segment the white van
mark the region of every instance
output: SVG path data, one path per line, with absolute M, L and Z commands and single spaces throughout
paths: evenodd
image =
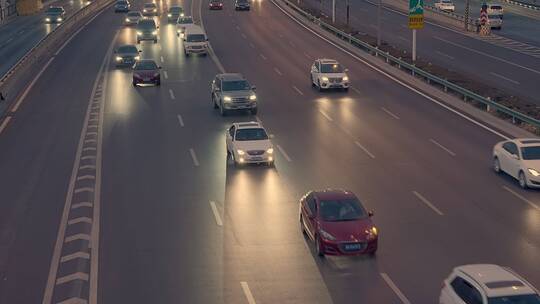
M 201 27 L 196 25 L 191 25 L 193 26 L 186 27 L 184 33 L 183 42 L 184 52 L 187 57 L 190 54 L 201 54 L 206 55 L 208 52 L 208 39 L 205 33 Z

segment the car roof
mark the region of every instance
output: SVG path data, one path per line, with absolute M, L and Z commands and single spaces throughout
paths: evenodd
M 489 297 L 530 294 L 536 294 L 537 292 L 532 285 L 526 281 L 510 269 L 492 264 L 474 264 L 455 267 L 455 271 L 464 275 L 469 278 L 474 280 L 477 284 L 481 286 L 485 293 Z
M 245 80 L 245 78 L 242 74 L 238 73 L 224 73 L 222 74 L 218 74 L 217 77 L 225 81 L 230 81 Z
M 259 122 L 255 121 L 252 121 L 248 122 L 237 122 L 233 123 L 233 124 L 237 130 L 239 129 L 258 128 L 264 128 Z
M 520 147 L 539 146 L 540 146 L 540 138 L 517 138 L 512 140 L 510 140 Z
M 355 194 L 350 191 L 341 189 L 324 189 L 326 190 L 321 190 L 313 191 L 313 194 L 320 200 L 334 200 L 339 199 L 356 198 Z
M 337 60 L 325 58 L 320 58 L 322 59 L 316 59 L 322 64 L 339 64 L 339 62 Z
M 199 26 L 194 24 L 188 28 L 186 28 L 186 34 L 205 34 L 204 30 Z
M 138 61 L 137 60 L 136 64 L 140 64 L 150 62 L 152 62 L 157 65 L 156 61 L 152 59 L 142 59 Z

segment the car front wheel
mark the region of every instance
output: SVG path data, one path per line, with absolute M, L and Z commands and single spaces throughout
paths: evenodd
M 317 83 L 318 91 L 320 92 L 324 91 L 323 90 L 322 86 L 321 88 L 320 80 L 319 79 Z
M 520 171 L 518 177 L 519 184 L 521 188 L 526 189 L 528 188 L 527 181 L 525 175 L 523 171 Z
M 253 115 L 257 115 L 258 111 L 258 108 L 256 107 L 251 109 L 251 114 Z
M 498 158 L 499 157 L 494 157 L 493 166 L 493 168 L 496 173 L 500 173 L 501 171 L 500 166 L 500 162 Z
M 320 242 L 320 240 L 319 236 L 316 236 L 315 241 L 316 251 L 318 256 L 323 257 L 324 257 L 324 251 Z
M 226 116 L 227 113 L 223 106 L 223 103 L 220 103 L 219 109 L 220 107 L 220 112 L 221 116 Z

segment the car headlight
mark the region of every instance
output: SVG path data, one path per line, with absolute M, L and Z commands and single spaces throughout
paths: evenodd
M 238 155 L 244 155 L 245 153 L 246 152 L 240 149 L 237 150 Z
M 324 82 L 328 82 L 329 81 L 328 77 L 321 77 L 321 80 Z
M 327 232 L 321 229 L 320 231 L 319 231 L 322 237 L 327 240 L 336 240 L 336 238 L 334 236 Z
M 228 96 L 225 96 L 224 99 L 225 102 L 231 102 L 232 100 L 232 98 Z
M 154 12 L 158 11 L 156 10 L 158 9 L 153 9 Z
M 536 176 L 534 177 L 540 176 L 540 174 L 537 170 L 530 168 L 528 170 L 531 175 Z
M 345 76 L 341 79 L 344 81 L 349 81 L 349 77 L 347 76 Z
M 147 10 L 145 9 L 143 9 L 143 12 L 147 12 Z
M 249 96 L 249 99 L 253 101 L 257 99 L 256 95 L 254 94 L 253 94 Z
M 50 18 L 46 18 L 45 20 L 48 21 L 50 21 Z
M 136 60 L 140 60 L 140 56 L 135 56 L 134 59 Z
M 64 19 L 60 18 L 57 18 L 57 21 L 62 21 Z
M 137 34 L 138 35 L 142 35 L 142 32 L 138 31 Z
M 157 31 L 153 31 L 152 34 L 153 35 L 157 35 Z
M 374 226 L 369 229 L 365 230 L 366 235 L 367 233 L 367 238 L 370 240 L 375 239 L 377 237 L 378 233 L 378 231 L 376 227 Z
M 170 14 L 168 14 L 168 17 L 172 17 L 172 15 Z
M 116 61 L 121 61 L 122 59 L 122 57 L 118 56 L 116 57 Z
M 181 13 L 180 16 L 183 17 L 184 17 L 184 13 Z
M 130 21 L 127 17 L 125 20 L 125 22 L 129 22 Z
M 270 148 L 266 150 L 266 153 L 271 154 L 273 154 L 273 148 Z

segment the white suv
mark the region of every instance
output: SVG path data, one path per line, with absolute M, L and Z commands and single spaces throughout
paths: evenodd
M 340 88 L 348 91 L 350 84 L 348 75 L 345 73 L 349 70 L 343 68 L 336 60 L 330 59 L 318 59 L 312 64 L 311 68 L 310 77 L 312 86 L 316 86 L 321 92 L 323 89 Z
M 450 12 L 454 12 L 455 10 L 455 6 L 452 2 L 451 0 L 440 0 L 436 2 L 435 3 L 435 7 L 440 10 Z
M 208 41 L 207 37 L 205 33 L 201 27 L 196 25 L 191 25 L 193 26 L 186 27 L 184 33 L 183 40 L 184 52 L 187 57 L 190 54 L 201 54 L 206 55 L 208 52 Z
M 226 140 L 227 156 L 232 158 L 235 164 L 236 165 L 252 163 L 264 163 L 272 166 L 274 162 L 274 151 L 273 146 L 268 136 L 266 131 L 260 123 L 256 122 L 242 122 L 238 123 L 234 123 L 226 132 Z
M 512 304 L 512 303 L 535 304 L 540 303 L 540 297 L 537 290 L 529 283 L 524 279 L 508 268 L 490 264 L 476 264 L 456 267 L 450 275 L 444 282 L 439 301 L 440 304 Z

